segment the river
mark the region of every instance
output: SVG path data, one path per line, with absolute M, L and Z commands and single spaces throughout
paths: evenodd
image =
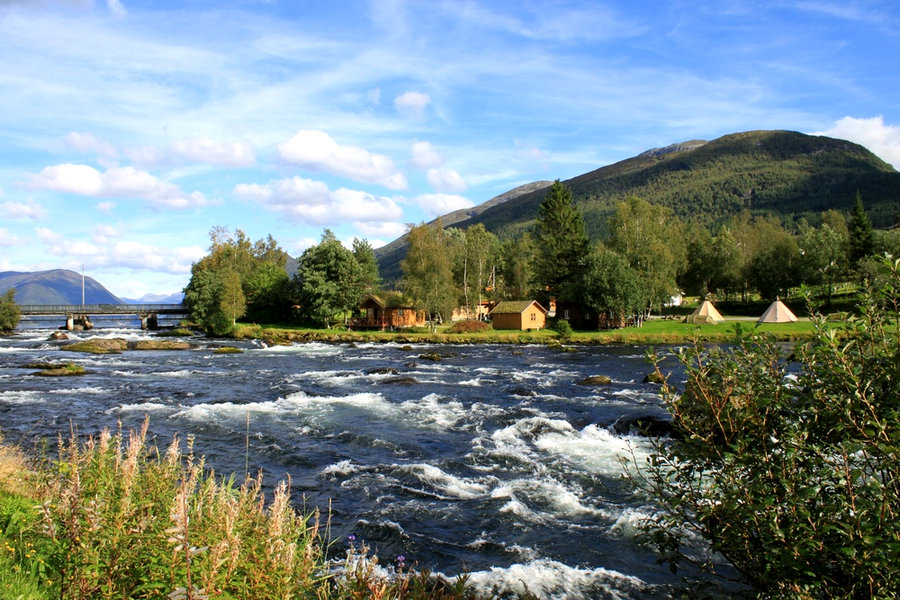
M 214 354 L 215 348 L 227 342 L 193 338 L 198 348 L 186 351 L 136 351 L 99 356 L 60 351 L 65 342 L 48 341 L 49 329 L 26 329 L 0 340 L 0 429 L 7 441 L 32 448 L 76 428 L 80 434 L 93 434 L 105 427 L 135 429 L 149 416 L 151 433 L 163 447 L 176 435 L 195 437 L 195 449 L 220 473 L 262 470 L 269 485 L 290 475 L 295 506 L 330 508 L 335 555 L 341 555 L 350 535 L 374 548 L 384 564 L 403 554 L 407 563 L 451 576 L 463 572 L 485 593 L 522 592 L 524 584 L 540 598 L 667 598 L 680 579 L 634 541 L 635 524 L 650 508 L 624 481 L 621 459 L 646 457 L 648 442 L 639 436 L 616 434 L 610 425 L 625 415 L 665 415 L 655 385 L 642 382 L 651 369 L 642 346 L 581 347 L 569 352 L 542 346 L 491 345 L 307 344 L 268 347 L 257 341 L 237 342 L 242 354 Z M 81 377 L 47 378 L 34 376 L 26 363 L 66 361 L 82 365 L 89 373 Z M 71 338 L 118 337 L 136 341 L 152 334 L 121 327 L 69 334 Z M 588 375 L 608 375 L 613 383 L 595 388 L 576 383 Z M 422 359 L 426 353 L 440 353 L 441 361 Z

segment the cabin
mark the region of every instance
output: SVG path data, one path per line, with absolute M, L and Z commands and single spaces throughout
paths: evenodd
M 425 311 L 414 309 L 410 302 L 406 301 L 398 294 L 392 294 L 383 299 L 373 294 L 368 294 L 359 305 L 358 314 L 351 318 L 348 326 L 352 329 L 378 329 L 382 330 L 421 326 L 426 324 Z
M 465 305 L 457 307 L 451 314 L 451 321 L 470 320 L 475 320 L 486 321 L 492 309 L 496 306 L 496 302 L 492 300 L 484 300 L 475 305 L 470 312 Z
M 496 305 L 490 312 L 493 328 L 498 329 L 533 330 L 542 329 L 546 326 L 547 309 L 534 300 L 529 301 L 503 301 Z

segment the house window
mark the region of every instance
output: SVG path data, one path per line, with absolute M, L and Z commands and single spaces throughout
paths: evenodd
M 530 320 L 532 321 L 536 321 L 536 313 L 531 313 L 530 316 Z
M 398 309 L 398 316 L 403 317 L 404 315 L 404 309 Z
M 563 314 L 563 319 L 568 321 L 569 319 L 570 321 L 570 310 L 568 309 L 564 309 Z

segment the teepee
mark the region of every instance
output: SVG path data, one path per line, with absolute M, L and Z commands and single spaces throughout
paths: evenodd
M 685 322 L 695 324 L 718 324 L 724 322 L 724 319 L 721 315 L 709 300 L 704 300 L 698 308 L 690 315 L 685 320 Z
M 759 319 L 757 323 L 775 323 L 794 322 L 798 320 L 796 316 L 792 312 L 783 302 L 776 298 L 776 299 L 767 309 Z

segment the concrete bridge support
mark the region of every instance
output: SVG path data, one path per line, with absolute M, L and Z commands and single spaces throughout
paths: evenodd
M 143 314 L 139 315 L 141 322 L 141 329 L 144 330 L 150 329 L 153 330 L 158 329 L 158 315 L 155 313 L 151 313 L 149 314 Z
M 89 316 L 85 314 L 76 314 L 70 313 L 66 315 L 66 330 L 70 331 L 77 330 L 90 330 L 93 328 L 93 324 L 90 320 Z

